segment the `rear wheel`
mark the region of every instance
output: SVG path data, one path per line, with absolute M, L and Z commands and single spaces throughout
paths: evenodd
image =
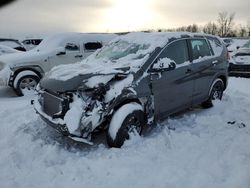
M 223 95 L 224 87 L 224 82 L 219 78 L 217 78 L 213 83 L 210 89 L 209 98 L 208 100 L 202 103 L 202 107 L 207 108 L 209 108 L 213 106 L 213 101 L 216 100 L 221 100 Z
M 111 120 L 109 128 L 107 134 L 107 144 L 111 147 L 115 147 L 119 148 L 124 144 L 125 140 L 129 139 L 131 133 L 132 134 L 137 134 L 141 135 L 142 129 L 146 122 L 145 117 L 142 106 L 140 104 L 136 103 L 132 103 L 126 104 L 119 108 L 114 114 Z
M 17 85 L 15 89 L 14 89 L 17 95 L 20 96 L 28 95 L 32 93 L 34 93 L 34 91 L 36 87 L 39 82 L 40 78 L 38 76 L 32 75 L 22 76 L 17 82 Z

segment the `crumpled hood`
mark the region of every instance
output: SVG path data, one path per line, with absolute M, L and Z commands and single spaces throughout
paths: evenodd
M 38 51 L 32 50 L 30 51 L 29 51 L 21 53 L 15 53 L 7 54 L 0 56 L 0 62 L 4 63 L 10 66 L 13 66 L 17 64 L 28 64 L 34 62 L 40 61 L 44 61 L 46 59 L 50 56 L 55 55 L 55 52 L 53 51 Z
M 86 80 L 91 77 L 90 73 L 89 75 L 84 75 L 76 76 L 66 81 L 60 80 L 52 79 L 47 76 L 46 76 L 40 81 L 40 85 L 42 89 L 43 88 L 50 91 L 57 92 L 61 92 L 77 90 L 80 85 L 83 84 L 83 81 Z
M 114 74 L 117 73 L 123 73 L 131 68 L 127 67 L 122 67 L 118 65 L 113 64 L 115 65 L 105 64 L 105 63 L 101 61 L 95 62 L 88 62 L 87 60 L 83 60 L 82 62 L 57 66 L 53 68 L 52 69 L 51 71 L 46 74 L 46 78 L 47 77 L 51 79 L 66 81 L 69 80 L 74 77 L 79 75 L 96 74 L 104 74 L 104 75 L 112 73 Z
M 123 75 L 121 76 L 125 77 L 129 74 L 125 72 L 128 69 L 126 68 L 109 69 L 109 71 L 102 69 L 99 68 L 101 67 L 96 67 L 95 69 L 91 68 L 87 64 L 83 64 L 82 69 L 84 66 L 86 70 L 81 70 L 81 74 L 75 74 L 78 72 L 74 72 L 75 68 L 67 69 L 67 71 L 64 70 L 63 74 L 58 75 L 63 66 L 59 66 L 55 69 L 47 74 L 45 76 L 40 82 L 40 86 L 45 89 L 55 92 L 59 92 L 74 91 L 80 88 L 81 86 L 81 89 L 93 88 L 97 86 L 102 83 L 102 84 L 106 84 L 116 76 L 119 75 Z M 57 72 L 58 70 L 58 74 L 55 74 L 55 70 Z M 58 77 L 58 76 L 62 79 L 57 79 Z M 74 66 L 74 63 L 70 65 Z M 82 73 L 85 72 L 85 74 Z

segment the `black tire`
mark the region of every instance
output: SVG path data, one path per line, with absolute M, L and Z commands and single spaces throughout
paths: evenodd
M 114 147 L 119 148 L 124 144 L 125 140 L 129 139 L 129 133 L 132 132 L 137 132 L 137 134 L 141 135 L 143 127 L 146 123 L 146 121 L 144 113 L 142 109 L 141 105 L 137 104 L 138 103 L 129 103 L 119 108 L 114 114 L 111 121 L 108 132 L 107 133 L 107 143 L 109 147 Z M 132 105 L 138 105 L 138 107 L 138 108 L 133 110 L 129 112 L 124 111 L 124 109 L 129 107 Z M 114 125 L 114 118 L 118 117 L 122 114 L 123 119 L 119 119 L 120 123 L 117 122 L 116 121 Z M 113 126 L 114 126 L 118 129 L 115 135 L 111 133 L 112 127 Z M 139 106 L 141 107 L 140 109 Z
M 40 80 L 41 79 L 37 76 L 33 75 L 27 75 L 22 77 L 17 81 L 17 85 L 16 88 L 14 88 L 15 93 L 19 96 L 24 96 L 23 89 L 34 90 L 39 82 Z M 25 86 L 21 84 L 25 81 L 27 80 L 29 82 L 30 86 L 24 87 Z
M 217 78 L 213 83 L 211 86 L 209 94 L 209 99 L 201 104 L 203 108 L 208 108 L 213 107 L 213 101 L 216 100 L 221 100 L 223 95 L 224 87 L 224 82 L 219 78 Z

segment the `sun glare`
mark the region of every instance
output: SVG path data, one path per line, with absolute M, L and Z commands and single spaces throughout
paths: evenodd
M 109 11 L 107 19 L 108 29 L 111 31 L 116 31 L 114 32 L 121 31 L 135 31 L 144 28 L 150 20 L 151 18 L 149 7 L 149 0 L 112 0 L 113 4 L 113 5 Z

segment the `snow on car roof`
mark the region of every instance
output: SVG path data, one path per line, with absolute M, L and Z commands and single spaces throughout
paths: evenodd
M 117 36 L 115 34 L 111 34 L 93 33 L 78 33 L 70 32 L 68 33 L 59 33 L 51 35 L 46 38 L 35 48 L 32 50 L 39 51 L 45 51 L 53 49 L 57 47 L 65 47 L 65 44 L 68 43 L 79 43 L 79 41 L 86 42 L 107 42 Z
M 140 32 L 132 32 L 134 33 L 129 33 L 129 34 L 117 37 L 114 41 L 117 40 L 115 41 L 121 40 L 126 41 L 130 43 L 145 44 L 149 44 L 154 46 L 155 47 L 162 47 L 167 43 L 169 39 L 174 38 L 179 38 L 186 35 L 193 36 L 193 34 L 192 33 L 184 32 L 154 32 L 150 33 Z

